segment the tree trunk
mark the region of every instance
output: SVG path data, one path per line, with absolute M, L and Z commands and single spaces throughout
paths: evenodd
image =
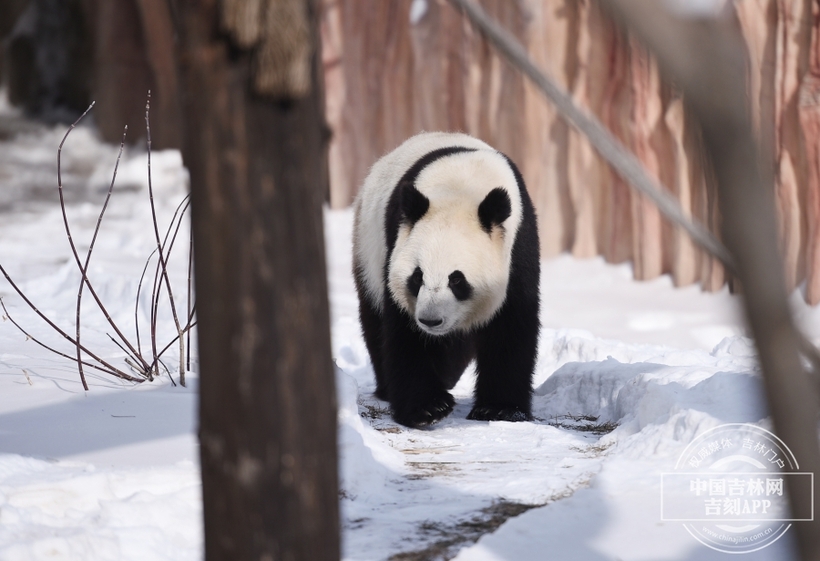
M 100 133 L 104 140 L 118 143 L 124 126 L 129 126 L 129 143 L 144 139 L 144 109 L 148 90 L 152 91 L 152 141 L 154 149 L 179 148 L 181 141 L 177 70 L 173 59 L 174 41 L 171 14 L 166 0 L 89 0 L 94 9 L 95 27 L 95 75 L 94 92 L 97 102 L 95 115 Z
M 206 560 L 319 560 L 339 559 L 339 540 L 335 395 L 330 352 L 329 321 L 321 207 L 326 190 L 326 139 L 318 64 L 317 6 L 306 0 L 297 1 L 307 11 L 312 49 L 308 94 L 282 101 L 254 93 L 255 52 L 229 43 L 220 9 L 229 3 L 215 0 L 177 0 L 184 118 L 184 160 L 191 174 L 200 360 L 200 436 L 204 507 Z
M 87 108 L 90 96 L 89 90 L 91 67 L 90 60 L 91 42 L 83 4 L 80 0 L 31 0 L 22 12 L 16 12 L 21 7 L 19 2 L 11 2 L 0 11 L 0 17 L 17 17 L 13 27 L 9 33 L 9 20 L 0 24 L 0 39 L 9 34 L 0 45 L 4 45 L 4 80 L 9 90 L 9 99 L 12 104 L 22 106 L 28 115 L 51 122 L 72 122 Z
M 29 3 L 29 0 L 5 0 L 0 3 L 0 48 L 12 31 L 15 24 L 20 16 L 25 10 Z M 0 50 L 0 83 L 5 82 L 4 71 L 4 64 L 6 56 L 1 47 Z

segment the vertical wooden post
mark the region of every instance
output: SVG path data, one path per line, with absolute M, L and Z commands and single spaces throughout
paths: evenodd
M 7 0 L 0 3 L 0 84 L 6 80 L 3 74 L 6 55 L 5 50 L 5 42 L 7 38 L 11 33 L 19 17 L 26 9 L 29 3 L 28 0 Z
M 15 17 L 14 21 L 4 20 L 0 26 L 0 54 L 5 60 L 4 81 L 8 86 L 8 96 L 12 104 L 21 106 L 29 116 L 52 122 L 73 122 L 89 104 L 89 77 L 92 69 L 89 58 L 91 47 L 90 35 L 87 31 L 87 14 L 80 0 L 31 0 L 23 5 L 15 0 L 5 3 L 0 10 L 0 18 Z
M 177 70 L 174 58 L 174 30 L 168 0 L 121 0 L 114 2 L 103 0 L 85 0 L 95 23 L 95 61 L 94 96 L 97 102 L 95 113 L 96 122 L 102 138 L 110 142 L 119 142 L 123 125 L 128 125 L 130 141 L 135 142 L 144 140 L 144 107 L 147 90 L 152 90 L 152 143 L 154 149 L 179 148 L 181 144 L 180 117 Z
M 175 13 L 179 29 L 181 82 L 184 112 L 184 159 L 191 175 L 200 365 L 200 433 L 206 560 L 292 560 L 319 561 L 339 558 L 339 545 L 335 391 L 331 365 L 327 290 L 321 208 L 326 190 L 326 139 L 318 62 L 317 6 L 312 1 L 298 0 L 307 11 L 311 44 L 309 89 L 294 99 L 278 100 L 254 93 L 255 50 L 231 44 L 220 20 L 222 3 L 215 0 L 176 0 Z

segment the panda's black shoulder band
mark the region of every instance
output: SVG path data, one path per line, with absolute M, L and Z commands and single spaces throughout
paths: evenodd
M 388 250 L 388 254 L 392 253 L 397 238 L 399 224 L 406 222 L 413 224 L 423 217 L 429 207 L 429 201 L 415 186 L 416 180 L 421 171 L 433 162 L 450 155 L 459 153 L 476 151 L 476 149 L 459 146 L 451 146 L 429 152 L 416 161 L 403 175 L 393 190 L 387 206 L 385 220 L 385 231 Z
M 437 149 L 426 154 L 414 163 L 404 174 L 400 182 L 408 181 L 414 184 L 417 177 L 423 169 L 435 161 L 447 156 L 458 153 L 469 152 L 473 152 L 477 149 L 460 146 L 451 146 Z

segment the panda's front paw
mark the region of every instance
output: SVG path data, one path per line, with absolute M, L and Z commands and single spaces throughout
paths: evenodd
M 442 394 L 437 396 L 422 406 L 407 406 L 401 407 L 393 406 L 393 419 L 398 423 L 411 428 L 423 428 L 433 424 L 448 416 L 453 410 L 455 403 L 454 399 L 447 391 Z
M 531 415 L 516 407 L 486 406 L 474 406 L 466 418 L 470 420 L 499 421 L 519 422 L 532 420 Z

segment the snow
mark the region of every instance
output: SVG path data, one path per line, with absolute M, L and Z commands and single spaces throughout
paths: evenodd
M 415 25 L 421 21 L 421 20 L 427 12 L 428 9 L 427 0 L 413 0 L 410 7 L 409 14 L 409 19 L 411 24 Z
M 535 380 L 534 423 L 467 422 L 474 373 L 468 372 L 454 390 L 457 404 L 452 415 L 429 430 L 411 430 L 392 423 L 385 403 L 373 398 L 374 378 L 358 325 L 356 296 L 350 271 L 351 211 L 327 211 L 325 217 L 334 356 L 338 404 L 343 553 L 346 560 L 385 559 L 400 552 L 418 552 L 417 558 L 455 558 L 462 561 L 543 559 L 582 560 L 676 560 L 725 558 L 696 541 L 680 523 L 660 520 L 660 473 L 672 471 L 686 446 L 710 429 L 724 423 L 749 423 L 770 427 L 753 346 L 744 336 L 738 299 L 725 290 L 709 295 L 694 287 L 675 289 L 668 278 L 643 283 L 632 281 L 630 267 L 561 256 L 544 262 L 542 276 L 542 331 Z M 187 387 L 174 386 L 169 376 L 138 386 L 87 370 L 91 390 L 84 393 L 72 363 L 43 350 L 4 320 L 0 332 L 0 560 L 202 559 L 201 495 L 196 444 L 196 362 Z M 73 330 L 75 295 L 80 279 L 69 253 L 56 200 L 54 156 L 64 129 L 30 126 L 10 140 L 0 140 L 0 262 L 43 311 L 67 330 Z M 89 274 L 117 322 L 132 329 L 137 279 L 154 244 L 146 193 L 146 154 L 137 148 L 126 150 Z M 92 128 L 78 127 L 62 152 L 70 218 L 80 250 L 87 247 L 118 149 L 98 142 Z M 154 152 L 152 166 L 161 225 L 167 223 L 188 188 L 178 151 Z M 121 365 L 123 353 L 107 339 L 108 325 L 85 294 L 83 341 Z M 36 337 L 73 352 L 32 313 L 3 280 L 0 293 L 12 316 Z M 820 339 L 820 312 L 803 305 L 798 292 L 792 300 L 798 319 L 814 340 Z M 746 559 L 789 559 L 795 536 L 788 532 L 784 538 Z M 187 249 L 180 248 L 173 261 L 172 281 L 181 288 L 186 283 Z M 164 313 L 161 339 L 174 333 L 169 313 Z M 0 116 L 11 114 L 0 99 Z

